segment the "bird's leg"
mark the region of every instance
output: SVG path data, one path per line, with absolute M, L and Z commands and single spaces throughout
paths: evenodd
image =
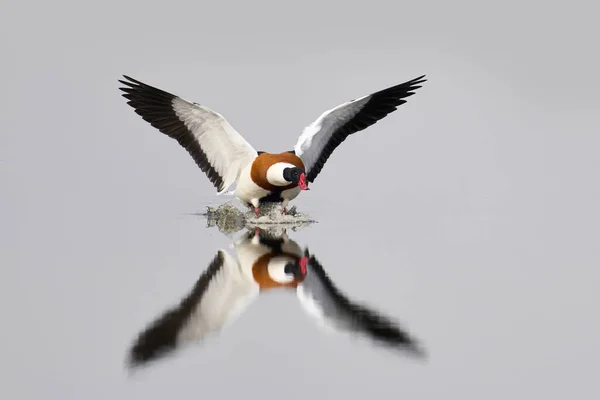
M 259 199 L 254 198 L 256 199 L 251 199 L 250 203 L 251 203 L 254 208 L 254 211 L 257 218 L 260 217 L 259 203 Z
M 289 200 L 287 199 L 283 199 L 282 204 L 282 213 L 283 215 L 287 215 L 287 206 L 289 202 Z

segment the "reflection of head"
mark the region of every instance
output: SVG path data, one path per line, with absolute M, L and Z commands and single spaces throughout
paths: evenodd
M 306 269 L 306 260 L 294 254 L 289 254 L 283 253 L 279 254 L 275 253 L 267 253 L 258 259 L 254 264 L 252 270 L 253 277 L 258 284 L 261 290 L 269 289 L 279 287 L 295 288 L 300 283 L 304 280 Z

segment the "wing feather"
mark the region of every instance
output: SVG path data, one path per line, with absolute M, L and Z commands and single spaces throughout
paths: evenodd
M 426 81 L 425 75 L 412 80 L 342 104 L 321 114 L 317 119 L 303 130 L 294 148 L 295 154 L 301 158 L 306 166 L 307 178 L 310 182 L 314 182 L 326 162 L 335 149 L 350 135 L 365 129 L 379 121 L 405 103 L 404 99 L 414 94 L 414 90 L 421 88 L 418 85 Z
M 186 100 L 182 98 L 124 75 L 125 80 L 118 81 L 128 87 L 121 87 L 122 96 L 130 101 L 126 102 L 147 122 L 164 134 L 176 140 L 182 147 L 186 149 L 200 169 L 204 172 L 220 194 L 229 188 L 237 179 L 243 167 L 252 161 L 257 155 L 256 151 L 228 122 L 223 116 L 207 107 Z
M 258 293 L 256 286 L 243 274 L 236 260 L 225 251 L 219 250 L 217 254 L 208 267 L 199 278 L 190 293 L 182 299 L 178 305 L 166 311 L 139 334 L 129 352 L 129 367 L 135 367 L 155 361 L 173 353 L 188 344 L 201 341 L 211 334 L 217 333 L 236 319 L 249 305 Z
M 425 353 L 419 346 L 416 340 L 398 326 L 398 324 L 388 317 L 364 305 L 352 301 L 336 287 L 319 262 L 314 256 L 310 256 L 307 266 L 307 272 L 304 280 L 297 288 L 297 295 L 300 303 L 305 312 L 313 318 L 321 328 L 331 331 L 356 333 L 366 337 L 375 342 L 406 351 L 410 354 L 423 357 Z

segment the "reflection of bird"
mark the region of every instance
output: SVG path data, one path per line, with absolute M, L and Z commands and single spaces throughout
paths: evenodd
M 191 292 L 176 306 L 164 313 L 139 334 L 129 353 L 129 362 L 131 367 L 143 365 L 163 357 L 188 344 L 201 341 L 212 333 L 217 333 L 236 319 L 256 297 L 260 292 L 278 287 L 295 290 L 303 309 L 311 316 L 315 317 L 320 326 L 339 331 L 359 334 L 376 342 L 407 351 L 415 355 L 424 355 L 415 341 L 392 320 L 363 305 L 351 301 L 335 286 L 315 257 L 298 245 L 285 234 L 281 237 L 272 237 L 257 229 L 255 233 L 246 233 L 235 245 L 239 263 L 225 251 L 219 250 L 206 271 L 201 275 Z
M 202 274 L 189 294 L 176 306 L 164 313 L 139 334 L 129 354 L 129 362 L 131 367 L 145 364 L 163 357 L 189 343 L 200 341 L 212 333 L 216 333 L 234 321 L 252 302 L 260 291 L 281 287 L 294 288 L 304 277 L 307 259 L 298 245 L 285 236 L 279 239 L 262 238 L 260 235 L 246 234 L 235 245 L 238 261 L 221 248 L 208 267 Z
M 297 197 L 301 190 L 308 190 L 308 182 L 314 182 L 332 152 L 350 135 L 367 128 L 394 111 L 426 81 L 423 76 L 414 79 L 347 102 L 325 112 L 303 130 L 293 150 L 281 153 L 269 153 L 255 150 L 228 122 L 223 116 L 202 105 L 194 103 L 126 76 L 120 82 L 128 87 L 120 88 L 129 105 L 145 120 L 164 134 L 178 141 L 188 152 L 217 189 L 219 195 L 224 193 L 233 183 L 237 183 L 234 195 L 245 203 L 253 207 L 258 217 L 260 202 L 282 202 L 284 213 L 289 201 Z

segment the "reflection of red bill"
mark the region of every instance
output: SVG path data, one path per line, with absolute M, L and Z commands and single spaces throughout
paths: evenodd
M 303 256 L 299 261 L 300 268 L 303 275 L 306 275 L 308 258 L 310 258 L 306 256 Z
M 307 183 L 305 173 L 302 173 L 299 180 L 298 185 L 301 189 L 302 190 L 310 190 Z

